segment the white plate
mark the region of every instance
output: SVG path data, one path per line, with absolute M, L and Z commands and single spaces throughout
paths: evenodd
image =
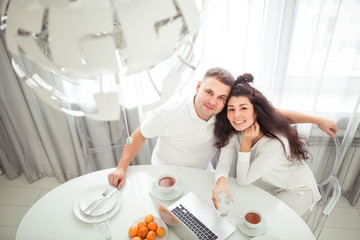
M 169 193 L 164 193 L 160 191 L 157 187 L 156 183 L 153 183 L 151 190 L 151 193 L 157 197 L 158 199 L 163 200 L 172 200 L 178 197 L 183 193 L 184 189 L 184 188 L 181 182 L 179 181 L 175 188 L 173 192 Z
M 109 193 L 115 188 L 109 185 L 97 185 L 91 187 L 87 189 L 81 193 L 79 199 L 80 199 L 79 204 L 80 209 L 83 213 L 88 206 L 99 198 L 106 189 L 109 189 Z M 117 190 L 114 194 L 106 199 L 105 198 L 99 207 L 93 212 L 90 214 L 93 216 L 99 216 L 109 212 L 115 205 L 118 199 L 118 192 Z
M 80 202 L 80 196 L 76 199 L 73 206 L 73 210 L 76 217 L 80 220 L 87 223 L 98 222 L 100 222 L 106 219 L 107 217 L 110 218 L 118 211 L 122 203 L 122 198 L 119 192 L 117 191 L 113 194 L 118 197 L 117 198 L 115 206 L 106 214 L 101 215 L 93 217 L 90 217 L 84 214 L 80 208 L 79 204 Z
M 253 236 L 251 237 L 262 235 L 264 234 L 266 229 L 265 224 L 265 218 L 262 225 L 258 227 L 253 229 L 246 226 L 244 220 L 245 222 L 244 218 L 241 217 L 239 222 L 237 226 L 238 227 L 240 231 L 249 236 Z
M 162 237 L 156 237 L 156 240 L 166 240 L 168 235 L 168 230 L 167 226 L 163 220 L 159 218 L 155 217 L 154 218 L 154 223 L 155 221 L 158 225 L 158 227 L 163 227 L 165 230 L 165 235 Z M 130 228 L 132 226 L 137 226 L 137 223 L 140 221 L 144 220 L 144 217 L 143 217 L 141 218 L 140 218 L 134 221 L 128 228 Z M 130 240 L 133 238 L 129 236 L 129 240 Z
M 250 239 L 252 240 L 279 240 L 281 239 L 277 238 L 271 236 L 265 235 L 260 235 L 262 236 L 257 236 L 253 238 Z

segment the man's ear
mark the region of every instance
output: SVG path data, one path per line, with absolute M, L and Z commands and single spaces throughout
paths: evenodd
M 201 81 L 199 81 L 196 86 L 196 91 L 198 94 L 198 91 L 201 85 Z

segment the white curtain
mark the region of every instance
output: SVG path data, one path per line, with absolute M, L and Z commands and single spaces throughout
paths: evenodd
M 359 110 L 360 88 L 360 2 L 353 0 L 308 0 L 288 1 L 282 0 L 222 1 L 208 0 L 204 6 L 204 18 L 202 34 L 203 58 L 200 66 L 203 72 L 208 68 L 215 65 L 224 67 L 237 76 L 247 71 L 255 76 L 254 85 L 265 94 L 275 107 L 282 109 L 289 109 L 326 117 L 334 120 L 339 128 L 338 136 L 342 141 L 343 163 L 338 174 L 342 184 L 343 194 L 348 197 L 351 203 L 355 204 L 359 197 L 360 162 L 359 149 L 359 124 L 360 114 Z M 326 159 L 318 159 L 325 164 Z
M 195 51 L 201 59 L 195 72 L 184 72 L 177 94 L 188 95 L 194 94 L 196 84 L 208 68 L 216 66 L 224 67 L 236 76 L 248 72 L 255 76 L 254 85 L 268 97 L 275 107 L 294 110 L 331 118 L 339 125 L 338 137 L 342 140 L 345 160 L 347 154 L 354 154 L 353 160 L 344 161 L 339 173 L 344 193 L 348 196 L 352 203 L 356 202 L 359 196 L 356 180 L 359 176 L 360 167 L 356 160 L 356 153 L 348 153 L 360 149 L 356 145 L 359 140 L 359 108 L 358 103 L 360 94 L 360 2 L 355 0 L 229 0 L 225 1 L 213 0 L 203 0 L 201 6 L 202 13 L 202 24 L 197 41 Z M 107 130 L 115 123 L 91 123 L 87 120 L 68 117 L 42 105 L 23 83 L 16 83 L 12 72 L 5 74 L 11 67 L 1 52 L 1 91 L 5 91 L 3 85 L 13 84 L 17 85 L 18 90 L 8 89 L 14 93 L 1 93 L 1 131 L 11 136 L 12 129 L 18 129 L 17 122 L 24 112 L 28 117 L 24 117 L 20 120 L 32 124 L 20 133 L 27 135 L 27 131 L 37 131 L 50 137 L 29 141 L 34 137 L 16 138 L 24 145 L 32 145 L 32 149 L 43 149 L 34 151 L 38 154 L 44 152 L 43 157 L 29 157 L 28 148 L 18 147 L 1 135 L 1 164 L 8 175 L 10 170 L 20 172 L 26 170 L 15 170 L 22 160 L 18 160 L 9 167 L 5 167 L 3 156 L 9 156 L 9 151 L 18 155 L 27 156 L 28 165 L 33 165 L 32 161 L 41 161 L 48 166 L 51 157 L 56 158 L 63 175 L 71 175 L 82 174 L 85 170 L 85 161 L 82 151 L 81 141 L 83 133 L 94 136 L 103 129 L 113 135 L 117 134 Z M 174 66 L 174 58 L 151 71 L 154 83 L 150 82 L 146 72 L 126 78 L 121 82 L 121 86 L 125 107 L 131 110 L 127 117 L 130 133 L 135 129 L 147 113 L 142 111 L 143 106 L 160 100 L 157 90 L 161 91 L 161 82 L 165 73 Z M 27 106 L 27 111 L 20 111 L 19 116 L 7 120 L 8 116 L 18 111 L 18 107 L 9 107 L 9 95 L 22 97 L 21 108 Z M 149 164 L 152 143 L 146 145 L 136 160 L 136 164 Z M 97 168 L 115 166 L 118 159 L 99 165 Z M 61 164 L 70 161 L 72 171 L 77 173 L 69 173 Z M 54 150 L 44 150 L 44 142 Z M 68 143 L 67 150 L 63 150 L 64 142 Z M 52 170 L 41 175 L 51 175 Z M 43 144 L 38 147 L 34 142 Z M 120 127 L 119 134 L 123 131 Z
M 1 131 L 0 144 L 0 164 L 9 178 L 13 179 L 24 173 L 30 183 L 44 176 L 56 176 L 59 182 L 63 182 L 67 180 L 83 173 L 85 169 L 73 119 L 53 109 L 39 101 L 34 93 L 25 83 L 17 79 L 13 71 L 5 48 L 3 42 L 3 38 L 1 38 L 0 51 L 0 126 Z

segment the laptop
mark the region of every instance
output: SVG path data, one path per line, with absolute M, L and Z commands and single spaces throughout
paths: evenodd
M 223 240 L 230 236 L 235 230 L 234 226 L 223 218 L 218 215 L 215 209 L 209 206 L 194 193 L 190 192 L 168 207 L 166 207 L 162 204 L 159 201 L 154 195 L 149 192 L 151 198 L 160 218 L 176 233 L 176 235 L 182 239 L 191 240 L 205 239 L 208 240 Z

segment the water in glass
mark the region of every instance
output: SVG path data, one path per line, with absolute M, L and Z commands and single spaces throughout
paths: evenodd
M 109 224 L 109 220 L 107 216 L 106 219 L 102 221 L 93 221 L 93 225 L 98 235 L 97 239 L 100 240 L 111 240 L 111 234 Z
M 227 194 L 224 192 L 220 192 L 217 196 L 218 205 L 219 207 L 217 213 L 218 211 L 219 216 L 224 217 L 228 215 L 231 209 L 231 201 Z

